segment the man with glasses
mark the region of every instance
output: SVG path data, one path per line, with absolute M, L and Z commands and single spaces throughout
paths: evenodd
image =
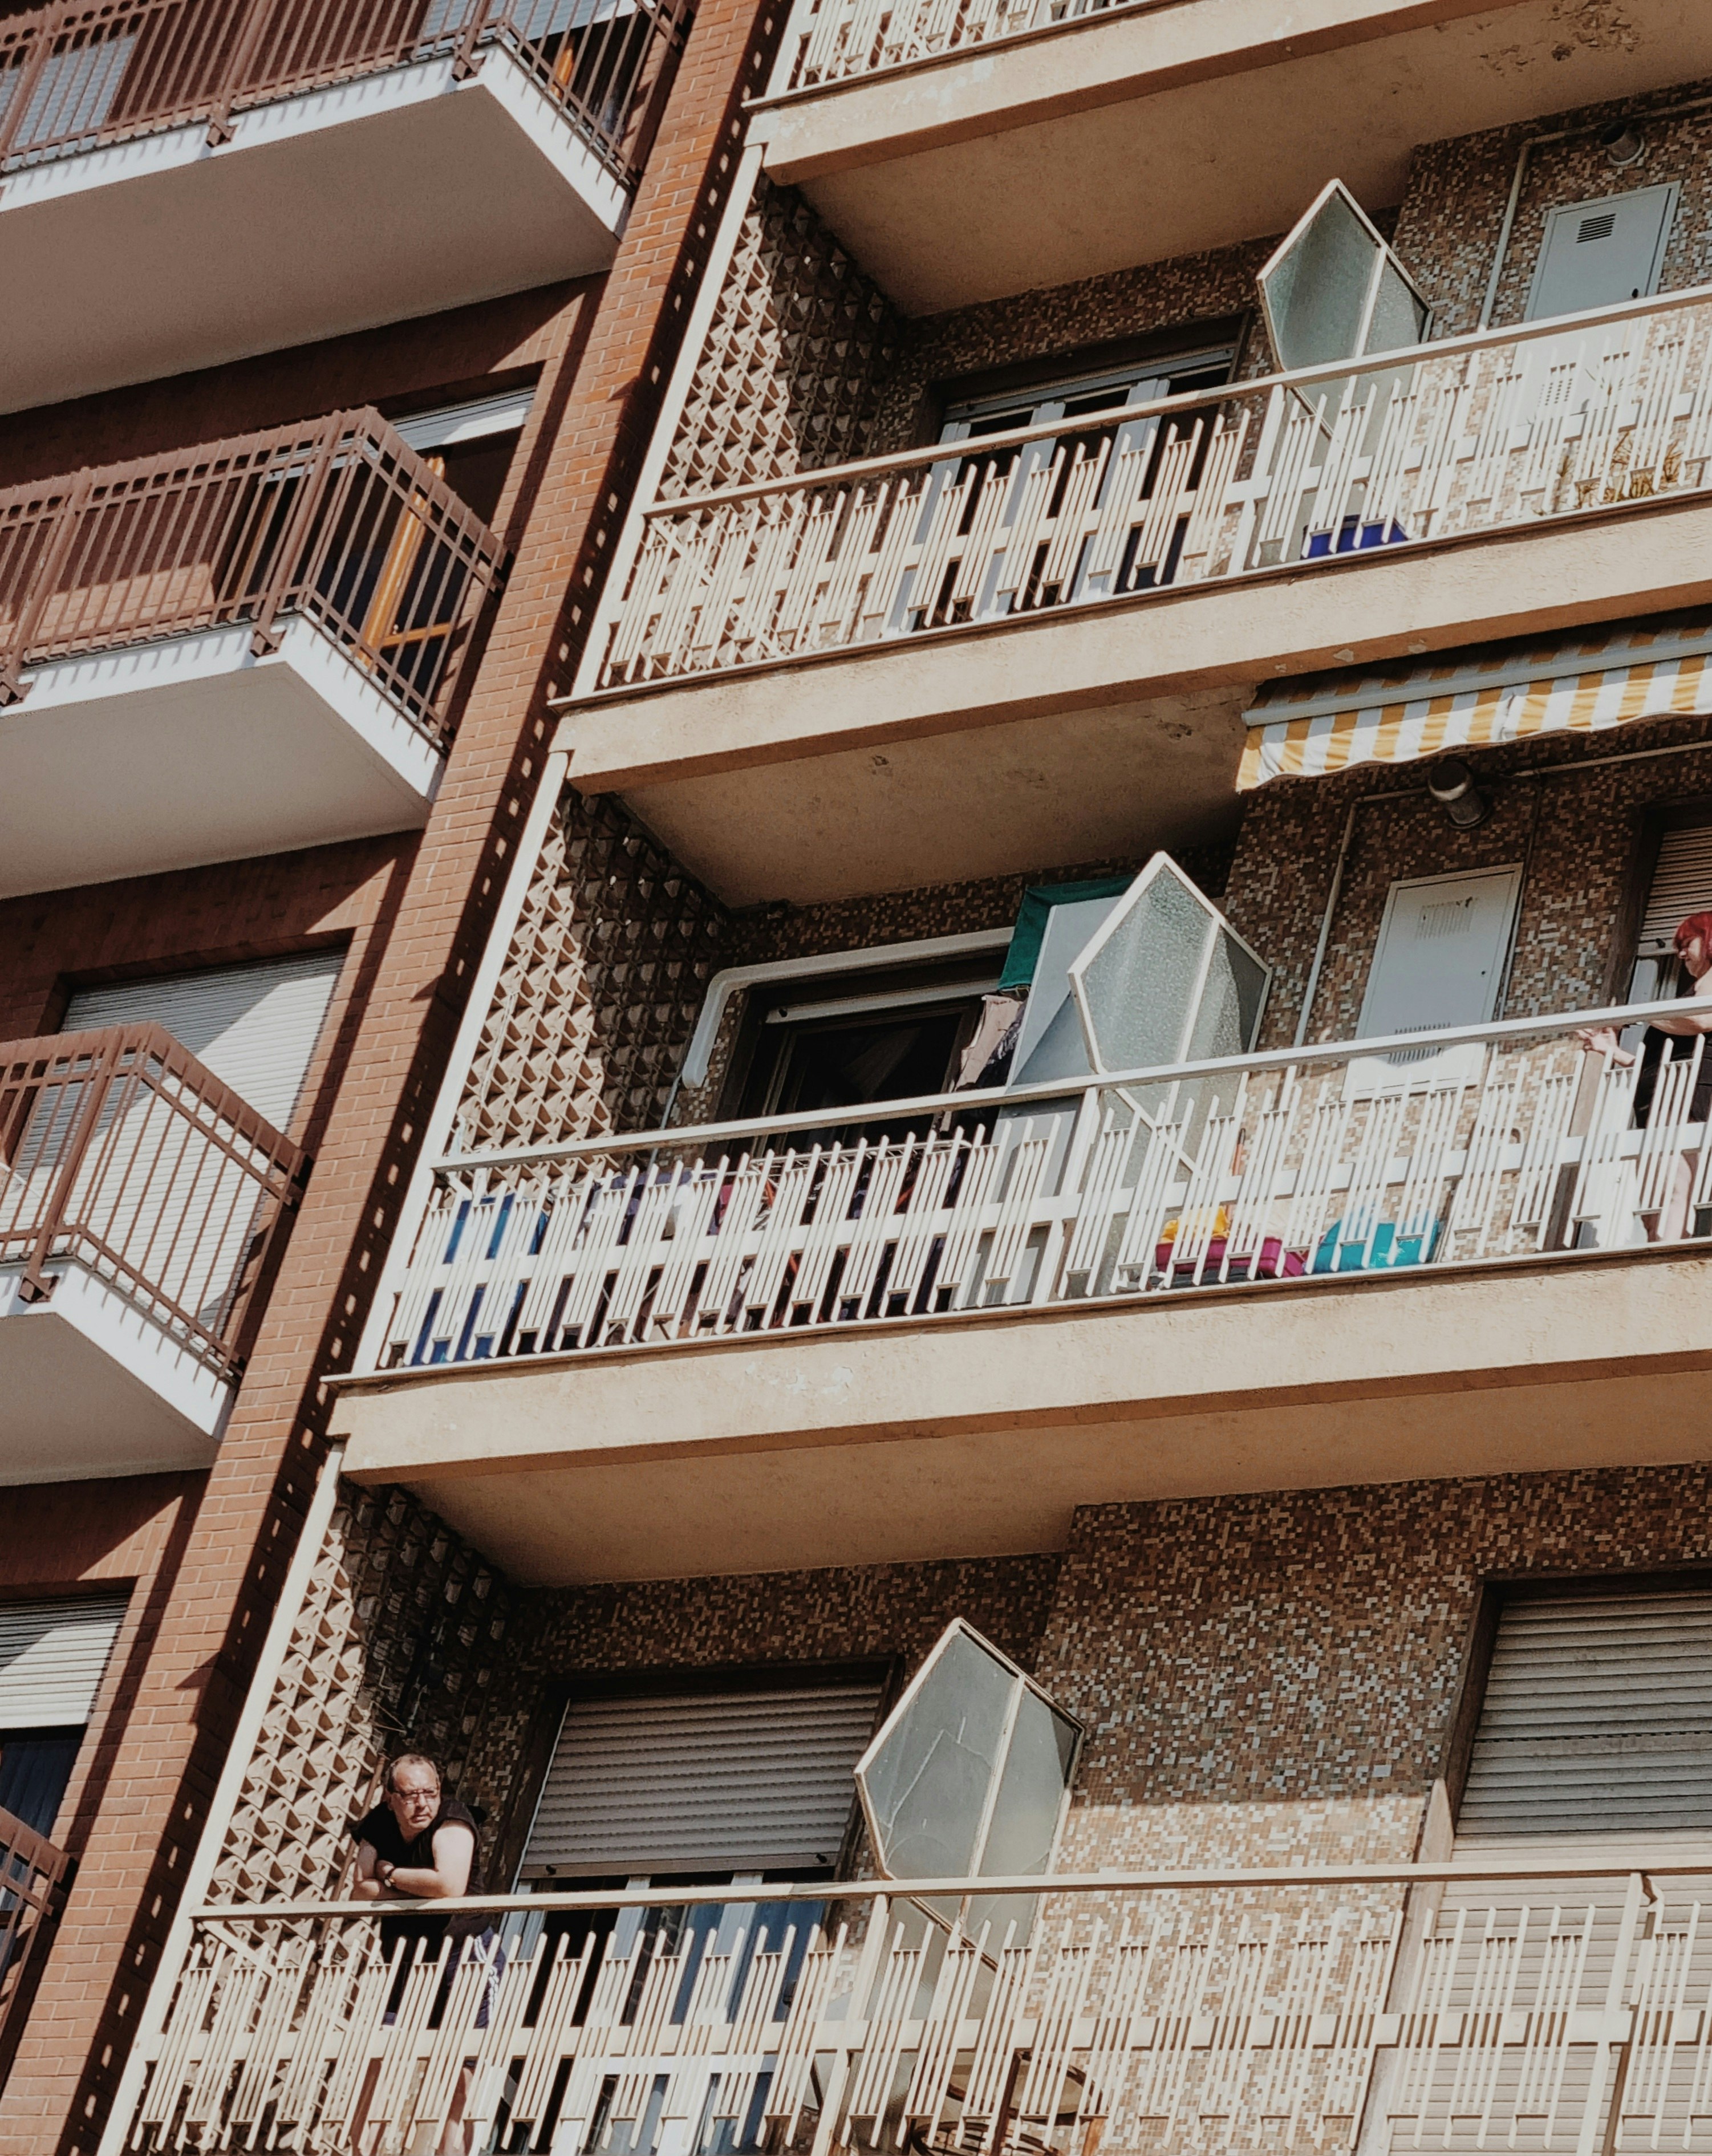
M 382 1802 L 352 1829 L 357 1845 L 352 1898 L 383 1902 L 389 1907 L 482 1895 L 486 1891 L 479 1861 L 476 1818 L 463 1804 L 444 1797 L 438 1768 L 423 1754 L 403 1754 L 388 1763 Z M 489 1918 L 479 1911 L 447 1915 L 388 1913 L 379 1924 L 382 1954 L 398 1967 L 386 2005 L 385 2022 L 394 2025 L 413 1970 L 438 1954 L 443 1967 L 426 2026 L 439 2028 L 450 2000 L 455 1972 L 467 1950 L 482 1957 L 487 1972 L 472 2026 L 486 2029 L 505 1958 Z M 467 2064 L 460 2074 L 439 2144 L 440 2156 L 474 2148 L 474 2123 L 464 2121 L 473 2077 Z M 378 2061 L 371 2066 L 354 2117 L 353 2146 L 365 2153 L 384 2134 L 386 2122 L 371 2122 L 367 2116 L 379 2071 Z

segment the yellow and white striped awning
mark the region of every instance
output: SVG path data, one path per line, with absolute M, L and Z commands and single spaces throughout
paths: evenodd
M 1712 613 L 1632 623 L 1540 642 L 1478 647 L 1382 671 L 1315 675 L 1267 685 L 1244 716 L 1248 730 L 1237 789 L 1250 790 L 1278 777 L 1319 777 L 1365 763 L 1399 763 L 1452 751 L 1498 745 L 1561 732 L 1597 732 L 1646 718 L 1712 714 Z

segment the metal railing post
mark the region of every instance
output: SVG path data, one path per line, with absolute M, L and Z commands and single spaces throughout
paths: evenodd
M 207 124 L 206 140 L 210 147 L 219 146 L 233 139 L 232 109 L 245 71 L 260 41 L 265 16 L 275 3 L 275 0 L 250 0 L 222 79 L 214 93 Z
M 70 10 L 71 0 L 63 0 L 49 9 L 36 30 L 34 49 L 23 67 L 3 113 L 0 115 L 0 165 L 11 151 L 52 54 L 52 49 Z
M 274 561 L 258 597 L 249 644 L 252 656 L 262 659 L 278 649 L 280 639 L 273 625 L 280 611 L 289 610 L 288 601 L 298 581 L 293 571 L 298 555 L 307 542 L 321 499 L 326 478 L 332 464 L 335 445 L 347 432 L 351 415 L 340 411 L 321 424 L 321 439 L 310 451 L 297 501 L 276 545 Z
M 468 0 L 468 16 L 455 50 L 451 71 L 454 80 L 465 80 L 480 70 L 481 59 L 477 49 L 495 13 L 496 0 Z M 503 12 L 509 13 L 508 5 Z
M 71 547 L 94 484 L 93 469 L 86 466 L 78 470 L 53 520 L 54 527 L 37 564 L 15 621 L 12 649 L 0 656 L 0 709 L 21 701 L 28 691 L 22 678 L 33 642 Z
M 45 1270 L 70 1208 L 74 1188 L 82 1171 L 92 1135 L 111 1093 L 115 1074 L 123 1060 L 126 1043 L 123 1034 L 96 1057 L 89 1076 L 78 1081 L 68 1077 L 64 1083 L 79 1083 L 85 1091 L 77 1112 L 76 1121 L 19 1281 L 18 1296 L 25 1302 L 44 1301 L 52 1294 L 54 1283 Z

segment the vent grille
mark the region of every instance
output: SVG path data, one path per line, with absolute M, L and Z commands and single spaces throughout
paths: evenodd
M 1616 213 L 1607 212 L 1582 218 L 1577 231 L 1577 244 L 1607 239 L 1612 235 L 1616 223 Z

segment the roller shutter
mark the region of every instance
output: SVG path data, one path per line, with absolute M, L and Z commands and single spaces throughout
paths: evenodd
M 0 1603 L 0 1730 L 81 1726 L 88 1722 L 127 1599 L 121 1596 Z
M 337 949 L 209 971 L 120 983 L 82 991 L 71 997 L 61 1029 L 69 1032 L 152 1021 L 162 1024 L 203 1064 L 282 1132 L 289 1130 L 344 955 Z
M 1655 956 L 1673 951 L 1674 933 L 1683 920 L 1691 913 L 1712 908 L 1712 824 L 1665 832 L 1646 904 L 1637 947 L 1640 956 Z
M 1500 1848 L 1523 1838 L 1560 1843 L 1598 1838 L 1634 1840 L 1680 1833 L 1712 1839 L 1712 1592 L 1689 1592 L 1517 1600 L 1503 1612 L 1458 1823 L 1458 1853 Z
M 852 1770 L 871 1733 L 879 1705 L 879 1687 L 867 1685 L 577 1702 L 568 1710 L 548 1773 L 522 1866 L 527 1876 L 633 1876 L 694 1871 L 753 1871 L 832 1864 L 843 1840 L 855 1799 Z

